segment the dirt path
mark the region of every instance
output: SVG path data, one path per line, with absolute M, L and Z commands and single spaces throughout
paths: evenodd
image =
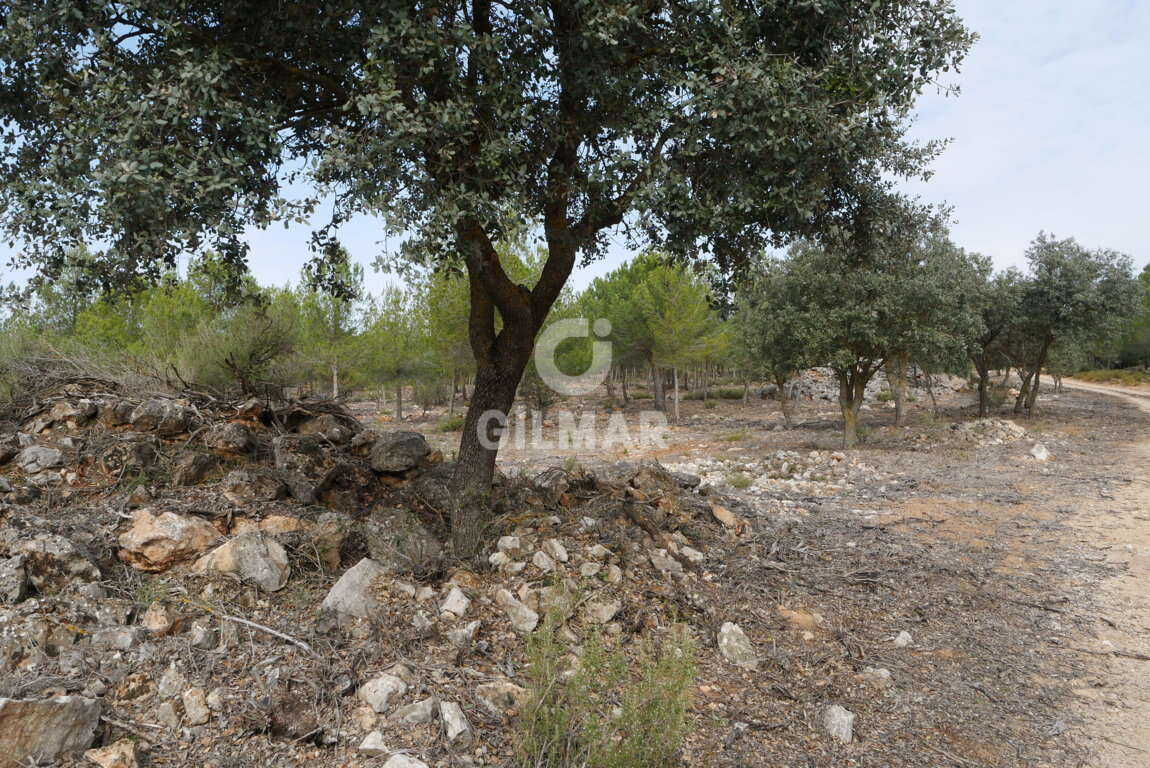
M 1116 576 L 1104 582 L 1097 598 L 1097 611 L 1103 618 L 1096 642 L 1099 650 L 1114 653 L 1104 685 L 1092 685 L 1078 691 L 1083 700 L 1082 713 L 1093 748 L 1094 765 L 1106 768 L 1144 768 L 1150 764 L 1150 660 L 1144 657 L 1150 654 L 1150 435 L 1133 435 L 1121 468 L 1130 474 L 1131 483 L 1115 489 L 1113 498 L 1100 505 L 1083 505 L 1073 525 L 1087 532 L 1099 548 L 1109 552 L 1108 561 L 1118 569 Z M 1066 381 L 1066 387 L 1118 397 L 1150 413 L 1150 392 Z

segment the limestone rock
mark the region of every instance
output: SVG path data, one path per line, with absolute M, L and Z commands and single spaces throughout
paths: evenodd
M 539 616 L 537 612 L 531 609 L 518 600 L 507 589 L 499 589 L 494 596 L 495 601 L 508 617 L 514 630 L 521 634 L 527 634 L 533 631 L 538 624 Z
M 15 457 L 15 464 L 25 473 L 31 475 L 50 469 L 58 468 L 63 465 L 64 457 L 63 452 L 56 448 L 38 445 L 32 445 L 21 450 Z
M 191 421 L 192 411 L 187 406 L 170 400 L 154 399 L 143 402 L 132 411 L 128 421 L 135 429 L 143 431 L 154 431 L 164 436 L 173 436 L 187 432 Z
M 549 539 L 544 542 L 542 549 L 554 560 L 558 562 L 564 563 L 568 562 L 569 558 L 568 552 L 562 543 L 557 539 Z
M 422 434 L 408 431 L 394 431 L 379 435 L 375 441 L 370 454 L 370 465 L 373 470 L 380 473 L 402 473 L 418 466 L 421 461 L 432 452 Z
M 544 551 L 540 550 L 535 552 L 532 558 L 532 563 L 541 571 L 548 573 L 555 570 L 556 564 L 554 560 Z
M 264 592 L 274 592 L 283 588 L 287 583 L 290 571 L 286 552 L 282 546 L 268 536 L 258 533 L 250 532 L 239 535 L 197 560 L 193 567 L 193 572 L 200 573 L 211 571 L 236 574 L 254 583 Z
M 55 698 L 38 700 L 0 699 L 0 755 L 12 765 L 27 764 L 32 758 L 53 760 L 88 749 L 92 744 L 102 711 L 102 701 L 76 696 L 61 696 Z
M 448 741 L 465 743 L 471 740 L 472 735 L 470 725 L 460 705 L 455 702 L 440 702 L 440 715 Z
M 251 451 L 256 445 L 256 441 L 250 429 L 244 424 L 237 422 L 224 422 L 211 427 L 204 435 L 204 445 L 211 450 L 231 454 L 242 454 Z
M 83 754 L 87 760 L 103 768 L 138 768 L 139 762 L 135 743 L 128 739 L 123 739 L 107 746 L 88 750 Z
M 523 688 L 508 681 L 497 681 L 478 685 L 475 692 L 478 702 L 494 716 L 502 716 L 511 711 L 516 711 L 526 699 L 527 691 Z
M 434 719 L 438 706 L 438 700 L 433 696 L 397 709 L 391 717 L 392 721 L 408 725 L 418 725 L 431 723 Z
M 325 512 L 319 516 L 315 524 L 308 532 L 308 540 L 311 547 L 316 553 L 325 571 L 331 573 L 338 571 L 341 564 L 341 550 L 346 539 L 352 528 L 352 521 L 346 514 L 335 512 Z
M 1051 456 L 1049 451 L 1043 443 L 1035 443 L 1030 452 L 1031 457 L 1040 462 L 1044 462 L 1049 460 Z
M 390 751 L 386 745 L 383 734 L 379 731 L 371 731 L 364 739 L 361 743 L 358 749 L 358 753 L 370 756 L 382 756 Z
M 441 615 L 448 614 L 454 618 L 460 618 L 465 615 L 470 606 L 470 599 L 457 587 L 453 587 L 448 594 L 439 607 Z
M 384 764 L 382 768 L 429 768 L 429 766 L 424 762 L 405 754 L 397 754 L 391 756 Z
M 898 648 L 906 648 L 913 644 L 913 636 L 907 631 L 903 630 L 894 638 L 894 645 Z
M 759 660 L 751 643 L 744 632 L 736 623 L 726 622 L 721 626 L 718 636 L 718 643 L 720 654 L 729 662 L 744 669 L 753 670 L 758 668 Z
M 27 578 L 25 567 L 25 558 L 21 555 L 16 555 L 11 557 L 0 559 L 0 603 L 17 603 L 26 596 Z
M 270 472 L 261 470 L 236 469 L 229 473 L 224 479 L 224 496 L 230 501 L 238 505 L 242 505 L 252 502 L 265 502 L 283 499 L 287 494 L 287 486 L 280 479 Z
M 358 698 L 373 709 L 377 713 L 383 714 L 387 712 L 393 699 L 403 696 L 409 687 L 400 677 L 389 674 L 382 675 L 365 683 L 357 692 Z
M 446 633 L 449 641 L 455 648 L 463 648 L 468 646 L 472 643 L 477 632 L 481 625 L 481 621 L 475 620 L 463 626 L 450 630 Z
M 198 687 L 190 689 L 183 694 L 182 698 L 185 714 L 185 722 L 192 727 L 206 724 L 210 718 L 210 710 L 206 700 L 205 691 Z
M 588 602 L 585 608 L 585 613 L 587 618 L 591 623 L 600 624 L 605 624 L 611 621 L 621 609 L 622 605 L 619 600 L 600 600 Z
M 434 568 L 442 556 L 442 548 L 439 542 L 412 513 L 402 509 L 382 509 L 372 513 L 371 518 L 360 523 L 360 529 L 366 541 L 370 557 L 384 566 L 398 572 L 416 572 Z
M 89 555 L 68 538 L 50 533 L 39 533 L 29 538 L 18 541 L 11 554 L 24 556 L 24 569 L 27 579 L 38 592 L 45 593 L 58 592 L 72 583 L 98 581 L 101 577 L 100 571 Z
M 853 737 L 853 726 L 855 714 L 839 705 L 833 705 L 825 709 L 823 723 L 825 729 L 831 737 L 843 744 L 851 744 Z
M 154 572 L 166 570 L 175 564 L 194 557 L 212 545 L 219 537 L 218 531 L 209 523 L 201 518 L 183 515 L 172 512 L 154 513 L 146 508 L 133 513 L 131 528 L 119 537 L 120 559 L 141 570 Z
M 377 562 L 369 558 L 363 558 L 354 566 L 346 571 L 333 586 L 321 605 L 321 610 L 343 615 L 366 619 L 376 614 L 381 609 L 378 600 L 372 595 L 371 588 L 376 579 L 387 575 L 389 571 Z
M 523 553 L 522 543 L 520 538 L 516 536 L 501 536 L 497 542 L 497 551 L 503 553 L 512 559 Z
M 176 458 L 172 472 L 172 483 L 176 486 L 190 486 L 202 482 L 218 465 L 219 461 L 216 456 L 188 451 L 181 454 Z

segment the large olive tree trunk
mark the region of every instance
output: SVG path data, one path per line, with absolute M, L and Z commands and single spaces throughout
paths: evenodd
M 848 449 L 856 446 L 858 441 L 859 412 L 864 400 L 865 390 L 876 368 L 869 362 L 861 361 L 851 366 L 837 371 L 839 383 L 839 403 L 844 422 L 843 447 Z
M 897 353 L 888 358 L 884 366 L 888 383 L 892 393 L 895 405 L 895 426 L 902 426 L 905 422 L 908 389 L 907 380 L 908 356 L 904 353 Z
M 497 251 L 484 229 L 477 222 L 465 221 L 456 230 L 456 244 L 466 263 L 469 282 L 469 340 L 476 366 L 476 375 L 462 433 L 457 463 L 450 485 L 454 504 L 451 515 L 453 549 L 458 557 L 470 560 L 481 552 L 491 503 L 491 491 L 499 442 L 520 381 L 531 356 L 534 340 L 574 266 L 577 246 L 564 212 L 559 209 L 543 223 L 549 252 L 540 277 L 533 290 L 514 283 L 503 270 Z M 503 322 L 497 331 L 496 316 Z
M 990 373 L 988 364 L 983 356 L 977 355 L 972 358 L 979 378 L 977 387 L 979 402 L 979 407 L 978 414 L 979 418 L 985 418 L 989 415 L 990 409 Z
M 786 427 L 789 429 L 793 427 L 793 404 L 791 398 L 791 388 L 789 387 L 790 377 L 785 374 L 774 373 L 773 375 L 780 404 L 780 409 L 782 413 Z

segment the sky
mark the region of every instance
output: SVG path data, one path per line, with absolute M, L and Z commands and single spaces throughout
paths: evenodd
M 952 237 L 961 247 L 991 256 L 998 267 L 1023 266 L 1026 246 L 1041 231 L 1078 239 L 1084 246 L 1111 248 L 1131 255 L 1138 270 L 1150 261 L 1150 232 L 1146 186 L 1150 169 L 1150 3 L 1144 0 L 957 0 L 958 13 L 980 37 L 958 74 L 947 78 L 962 89 L 958 96 L 945 96 L 931 89 L 922 96 L 911 136 L 924 140 L 947 137 L 952 142 L 934 164 L 931 180 L 907 184 L 905 189 L 928 202 L 949 204 L 953 209 Z M 308 255 L 308 227 L 275 228 L 249 231 L 252 271 L 262 284 L 295 282 Z M 344 227 L 341 237 L 356 260 L 370 266 L 377 254 L 398 244 L 384 241 L 380 223 L 363 216 Z M 631 256 L 620 243 L 610 249 L 607 258 L 573 275 L 572 287 L 581 288 Z M 395 278 L 366 268 L 368 287 L 375 291 Z

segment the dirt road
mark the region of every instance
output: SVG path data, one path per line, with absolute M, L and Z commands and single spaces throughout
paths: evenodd
M 1082 715 L 1087 724 L 1096 766 L 1100 768 L 1144 768 L 1150 764 L 1150 657 L 1150 600 L 1150 434 L 1132 434 L 1124 464 L 1133 481 L 1115 490 L 1113 501 L 1107 500 L 1105 515 L 1092 505 L 1080 509 L 1073 525 L 1089 533 L 1099 548 L 1112 552 L 1109 561 L 1122 569 L 1104 583 L 1097 597 L 1099 614 L 1105 617 L 1099 625 L 1098 648 L 1114 654 L 1105 684 L 1079 690 L 1083 700 Z M 1066 387 L 1118 397 L 1150 413 L 1150 392 L 1065 381 Z

